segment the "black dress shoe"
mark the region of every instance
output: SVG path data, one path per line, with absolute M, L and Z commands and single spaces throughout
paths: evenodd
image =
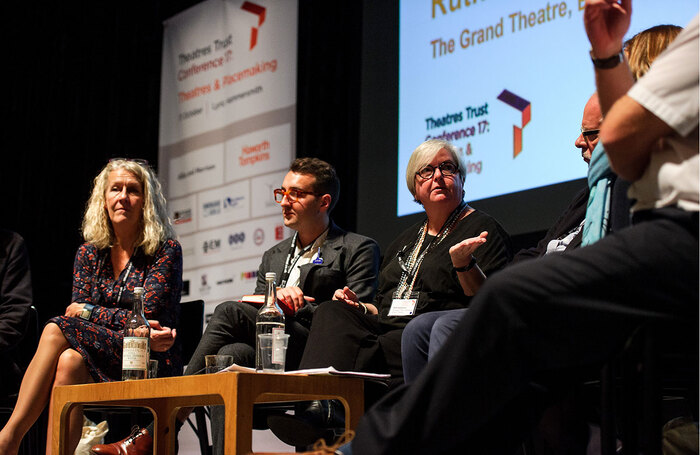
M 260 403 L 254 405 L 253 412 L 253 429 L 258 430 L 265 430 L 269 429 L 267 422 L 268 418 L 272 416 L 278 416 L 285 415 L 286 411 L 291 409 L 291 404 L 271 403 Z
M 331 444 L 344 432 L 345 426 L 344 406 L 338 400 L 318 400 L 304 403 L 306 407 L 299 407 L 293 416 L 288 414 L 269 416 L 267 422 L 270 429 L 282 442 L 295 447 L 307 447 L 322 438 L 327 444 Z

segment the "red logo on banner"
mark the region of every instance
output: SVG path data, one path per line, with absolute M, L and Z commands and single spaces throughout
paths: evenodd
M 278 240 L 282 240 L 284 237 L 284 232 L 283 225 L 277 225 L 275 228 L 275 239 Z
M 522 130 L 529 122 L 531 118 L 531 103 L 515 94 L 509 91 L 504 89 L 497 99 L 514 108 L 522 113 L 521 126 L 513 125 L 513 157 L 515 158 L 522 150 L 523 141 L 522 140 Z
M 266 8 L 247 1 L 246 0 L 240 8 L 258 16 L 258 23 L 257 27 L 252 27 L 251 30 L 250 51 L 256 46 L 257 42 L 258 29 L 263 23 L 265 19 Z

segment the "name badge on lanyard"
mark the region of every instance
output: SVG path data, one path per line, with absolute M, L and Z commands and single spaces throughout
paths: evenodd
M 411 293 L 410 298 L 400 298 L 395 294 L 388 313 L 388 316 L 414 316 L 418 300 L 418 293 L 413 292 L 415 293 Z

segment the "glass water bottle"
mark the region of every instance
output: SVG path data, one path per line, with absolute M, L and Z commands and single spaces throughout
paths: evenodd
M 143 296 L 145 291 L 143 287 L 135 287 L 133 295 L 133 305 L 124 329 L 122 367 L 122 380 L 147 379 L 150 352 L 150 327 L 144 313 L 144 309 Z
M 258 335 L 263 334 L 273 334 L 277 332 L 284 333 L 285 329 L 285 317 L 277 302 L 276 289 L 276 275 L 273 271 L 265 274 L 266 283 L 266 287 L 264 304 L 257 313 L 256 322 L 256 370 L 260 371 L 263 369 L 260 345 Z

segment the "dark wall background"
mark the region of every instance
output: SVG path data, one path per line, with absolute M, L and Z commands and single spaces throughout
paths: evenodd
M 142 157 L 157 165 L 159 85 L 162 19 L 194 2 L 148 1 L 137 5 L 114 2 L 51 2 L 5 6 L 6 39 L 4 49 L 5 64 L 3 74 L 10 79 L 4 85 L 6 121 L 2 155 L 0 184 L 8 206 L 3 212 L 2 224 L 24 236 L 30 251 L 36 305 L 42 320 L 61 312 L 69 302 L 73 256 L 81 240 L 79 232 L 83 208 L 88 197 L 92 179 L 110 157 Z
M 42 320 L 62 312 L 69 302 L 73 257 L 80 240 L 80 222 L 93 178 L 110 157 L 141 157 L 157 166 L 162 21 L 198 2 L 193 0 L 149 0 L 141 2 L 54 2 L 4 5 L 2 109 L 4 113 L 0 186 L 5 203 L 0 220 L 1 225 L 19 232 L 27 241 L 31 258 L 36 303 Z M 342 182 L 341 198 L 334 212 L 335 221 L 344 227 L 371 235 L 374 230 L 381 233 L 380 243 L 383 248 L 400 226 L 370 218 L 379 201 L 390 201 L 395 195 L 372 189 L 374 182 L 394 178 L 382 163 L 396 155 L 394 150 L 382 148 L 397 132 L 389 111 L 363 88 L 372 82 L 371 77 L 395 72 L 396 57 L 392 45 L 376 41 L 376 33 L 384 27 L 385 11 L 392 11 L 393 1 L 337 2 L 299 0 L 299 50 L 297 155 L 316 156 L 335 164 Z M 532 243 L 540 234 L 524 234 L 515 239 L 518 246 Z M 383 129 L 367 129 L 366 119 L 380 116 Z M 391 101 L 396 86 L 389 85 L 378 93 Z

